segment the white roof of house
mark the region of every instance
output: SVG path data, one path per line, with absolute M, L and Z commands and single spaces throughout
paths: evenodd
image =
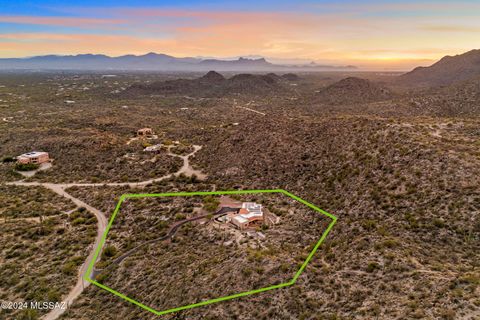
M 249 218 L 258 217 L 259 217 L 263 216 L 262 207 L 262 205 L 260 204 L 255 203 L 251 202 L 246 202 L 242 203 L 242 208 L 247 210 L 249 212 L 244 214 L 239 214 L 233 217 L 232 219 L 234 219 L 240 223 L 244 223 L 249 221 Z
M 262 216 L 262 212 L 260 211 L 256 211 L 254 212 L 250 212 L 246 214 L 241 214 L 237 215 L 245 218 L 246 218 L 246 219 L 259 216 Z
M 233 219 L 239 222 L 239 223 L 243 223 L 248 222 L 248 219 L 244 217 L 242 216 L 244 215 L 239 215 L 235 216 L 231 219 Z
M 263 205 L 252 202 L 246 202 L 242 203 L 242 208 L 246 209 L 250 213 L 246 214 L 243 214 L 243 216 L 249 217 L 261 215 L 263 214 L 262 211 L 262 206 Z
M 37 151 L 33 151 L 21 155 L 18 157 L 31 158 L 35 158 L 44 155 L 48 155 L 48 153 L 47 152 Z
M 162 146 L 161 144 L 156 144 L 158 145 L 149 146 L 144 149 L 144 151 L 155 151 L 160 150 Z

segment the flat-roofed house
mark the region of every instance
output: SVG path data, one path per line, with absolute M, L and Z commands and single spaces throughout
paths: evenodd
M 19 163 L 26 164 L 40 164 L 48 162 L 50 160 L 49 155 L 47 152 L 37 151 L 33 151 L 21 155 L 16 158 Z
M 143 151 L 148 152 L 160 152 L 162 149 L 162 144 L 155 144 L 157 145 L 153 145 L 151 146 L 145 147 Z
M 238 227 L 239 229 L 243 230 L 248 228 L 255 224 L 264 220 L 263 210 L 262 205 L 252 202 L 244 202 L 241 207 L 237 214 L 231 216 L 231 223 Z
M 149 128 L 142 128 L 137 130 L 137 136 L 146 136 L 144 137 L 152 136 L 154 134 L 153 129 Z

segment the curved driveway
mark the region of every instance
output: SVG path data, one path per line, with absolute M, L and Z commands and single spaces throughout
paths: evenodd
M 41 186 L 49 189 L 73 202 L 79 207 L 83 207 L 95 215 L 97 219 L 97 235 L 94 244 L 90 253 L 78 272 L 77 281 L 75 285 L 63 300 L 69 307 L 73 302 L 83 291 L 90 283 L 84 280 L 83 277 L 87 270 L 88 266 L 92 260 L 96 249 L 99 244 L 108 223 L 105 214 L 99 210 L 76 198 L 64 190 L 70 187 L 93 187 L 116 186 L 127 186 L 131 188 L 139 187 L 143 187 L 152 183 L 160 181 L 183 174 L 188 176 L 197 175 L 200 179 L 204 179 L 206 175 L 192 168 L 188 159 L 201 149 L 202 146 L 194 145 L 194 150 L 190 153 L 184 156 L 175 154 L 171 152 L 171 146 L 168 147 L 168 155 L 181 158 L 184 161 L 182 167 L 175 173 L 165 175 L 161 177 L 139 182 L 105 183 L 59 183 L 61 184 L 38 182 L 30 182 L 18 181 L 5 183 L 8 185 L 25 186 Z M 44 320 L 54 320 L 60 317 L 67 309 L 54 309 L 41 318 Z M 100 258 L 101 254 L 99 254 L 97 260 Z M 175 230 L 179 228 L 180 224 Z

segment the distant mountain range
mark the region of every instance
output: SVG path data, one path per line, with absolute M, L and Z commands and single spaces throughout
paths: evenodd
M 459 55 L 451 56 L 446 56 L 429 67 L 418 67 L 411 71 L 401 76 L 400 75 L 400 80 L 408 84 L 425 85 L 430 86 L 449 85 L 459 81 L 472 79 L 480 76 L 480 49 L 475 49 Z
M 253 72 L 257 71 L 261 72 L 268 71 L 342 71 L 355 70 L 356 66 L 341 66 L 319 65 L 314 63 L 303 65 L 288 65 L 274 64 L 267 61 L 263 58 L 254 59 L 240 58 L 236 60 L 205 59 L 197 58 L 179 58 L 163 54 L 151 53 L 143 55 L 127 55 L 116 57 L 112 57 L 99 54 L 89 54 L 69 55 L 65 56 L 55 55 L 38 56 L 26 58 L 6 58 L 0 59 L 0 70 L 6 70 L 19 69 L 24 70 L 28 69 L 39 70 L 127 70 L 150 71 L 207 71 L 211 70 L 224 71 L 246 71 Z

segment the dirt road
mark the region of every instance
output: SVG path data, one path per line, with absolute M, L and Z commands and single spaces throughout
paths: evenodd
M 149 244 L 162 241 L 171 238 L 173 238 L 175 234 L 181 226 L 189 222 L 192 222 L 198 220 L 207 218 L 211 216 L 213 218 L 222 215 L 226 213 L 218 211 L 218 212 L 211 214 L 205 214 L 186 219 L 175 223 L 170 227 L 166 235 L 159 238 L 153 239 L 139 245 L 131 249 L 125 253 L 114 260 L 112 264 L 117 264 L 121 263 L 124 259 L 128 257 L 137 251 L 141 248 Z M 100 269 L 96 271 L 101 271 Z
M 176 176 L 183 174 L 187 176 L 191 176 L 195 174 L 199 179 L 205 179 L 207 176 L 200 171 L 194 169 L 190 164 L 189 158 L 199 151 L 202 147 L 194 144 L 194 151 L 184 156 L 175 154 L 169 151 L 168 155 L 180 158 L 183 160 L 183 165 L 177 172 L 165 175 L 160 177 L 139 182 L 127 182 L 93 183 L 58 183 L 60 184 L 37 182 L 28 182 L 20 181 L 10 182 L 6 185 L 29 186 L 41 186 L 50 187 L 55 186 L 60 188 L 65 189 L 72 187 L 89 187 L 120 186 L 127 186 L 131 188 L 139 187 L 143 187 L 147 185 L 152 183 L 157 182 Z
M 171 152 L 169 146 L 168 151 L 168 155 L 181 158 L 183 161 L 183 165 L 177 172 L 169 174 L 156 178 L 139 182 L 109 183 L 62 183 L 58 184 L 54 183 L 34 182 L 17 181 L 6 183 L 7 185 L 26 186 L 41 186 L 47 188 L 64 197 L 69 199 L 79 207 L 84 207 L 90 212 L 94 214 L 97 220 L 97 235 L 93 246 L 90 253 L 78 272 L 77 281 L 75 285 L 66 296 L 62 299 L 69 307 L 90 283 L 84 280 L 83 278 L 94 255 L 96 249 L 99 244 L 108 223 L 105 214 L 93 207 L 66 192 L 65 189 L 75 186 L 78 187 L 93 187 L 116 186 L 127 186 L 131 188 L 139 187 L 143 187 L 152 183 L 160 181 L 183 174 L 187 176 L 191 176 L 195 174 L 199 179 L 203 179 L 207 176 L 199 171 L 192 168 L 190 164 L 189 158 L 199 151 L 202 147 L 194 144 L 194 150 L 190 153 L 186 155 L 178 155 Z M 41 318 L 44 320 L 57 320 L 67 309 L 55 309 Z M 98 257 L 102 256 L 100 252 Z
M 83 207 L 95 215 L 97 219 L 97 235 L 91 251 L 84 263 L 82 265 L 78 273 L 76 284 L 62 301 L 66 303 L 69 307 L 77 297 L 83 292 L 84 288 L 88 287 L 90 283 L 84 280 L 83 277 L 87 270 L 88 266 L 92 260 L 94 255 L 95 249 L 99 244 L 107 225 L 107 220 L 104 214 L 99 210 L 76 198 L 65 192 L 64 188 L 54 184 L 48 184 L 43 186 L 72 201 L 79 207 Z M 44 320 L 53 320 L 57 318 L 67 310 L 65 309 L 54 309 L 43 317 Z

